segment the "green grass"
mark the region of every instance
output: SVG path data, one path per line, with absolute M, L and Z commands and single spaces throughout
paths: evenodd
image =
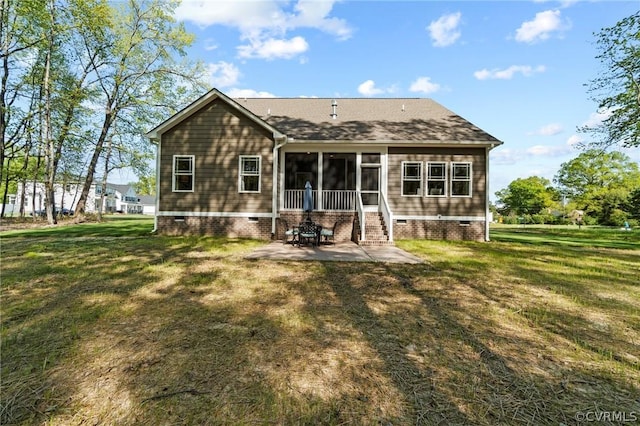
M 195 237 L 182 238 L 151 235 L 152 219 L 119 217 L 102 224 L 84 224 L 0 233 L 2 295 L 0 424 L 354 424 L 574 424 L 577 412 L 595 411 L 640 412 L 640 253 L 635 232 L 625 235 L 602 229 L 569 230 L 508 227 L 493 230 L 491 243 L 420 241 L 402 241 L 397 244 L 426 260 L 420 265 L 245 260 L 244 256 L 264 243 L 248 240 Z
M 636 229 L 628 231 L 619 228 L 590 226 L 557 226 L 521 225 L 492 225 L 491 234 L 491 240 L 505 242 L 516 242 L 538 244 L 546 244 L 587 247 L 597 247 L 631 249 L 640 249 L 640 230 Z

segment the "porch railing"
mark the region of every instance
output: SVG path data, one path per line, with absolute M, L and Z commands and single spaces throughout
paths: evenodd
M 356 190 L 322 190 L 322 198 L 323 210 L 353 211 L 355 208 Z
M 380 196 L 381 201 L 380 206 L 380 210 L 386 223 L 388 235 L 388 240 L 393 242 L 393 213 L 392 213 L 385 196 L 381 191 Z
M 362 200 L 361 194 L 359 192 L 356 197 L 356 209 L 358 216 L 360 227 L 360 241 L 366 241 L 365 228 L 365 217 L 364 206 Z
M 300 190 L 284 190 L 284 208 L 294 210 L 303 210 L 304 189 Z M 318 190 L 312 190 L 313 206 L 314 210 L 317 210 L 318 202 L 317 203 Z
M 322 209 L 319 208 L 318 197 L 318 191 L 312 189 L 314 210 L 349 211 L 354 211 L 356 207 L 356 190 L 323 190 L 321 194 L 322 198 Z M 303 206 L 304 190 L 284 190 L 284 209 L 291 210 L 302 210 Z

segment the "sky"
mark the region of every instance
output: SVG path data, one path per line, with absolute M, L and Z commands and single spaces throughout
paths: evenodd
M 189 51 L 190 58 L 207 63 L 211 85 L 233 97 L 366 97 L 431 98 L 501 140 L 504 144 L 491 152 L 490 185 L 491 196 L 517 178 L 539 176 L 552 180 L 561 164 L 579 155 L 578 144 L 590 142 L 590 135 L 576 132 L 579 126 L 596 124 L 604 115 L 589 97 L 585 85 L 602 71 L 593 34 L 640 10 L 640 1 L 373 1 L 269 0 L 247 1 L 184 0 L 176 11 L 176 17 L 197 39 Z M 624 151 L 640 163 L 640 149 Z

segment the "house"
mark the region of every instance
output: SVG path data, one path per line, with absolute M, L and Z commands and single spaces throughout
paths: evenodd
M 430 99 L 352 99 L 289 98 L 231 99 L 219 90 L 213 89 L 145 135 L 157 146 L 157 180 L 156 231 L 166 234 L 210 234 L 268 239 L 282 237 L 285 226 L 299 223 L 303 217 L 302 204 L 305 182 L 310 182 L 313 189 L 314 210 L 311 218 L 326 227 L 332 227 L 337 221 L 336 240 L 354 240 L 361 243 L 380 244 L 403 238 L 488 240 L 489 208 L 488 189 L 489 151 L 502 143 L 494 137 Z
M 107 183 L 106 187 L 105 206 L 102 212 L 109 213 L 119 212 L 133 214 L 142 214 L 144 207 L 132 186 Z M 25 215 L 30 215 L 35 211 L 41 214 L 45 208 L 45 184 L 40 182 L 29 182 L 18 184 L 16 199 L 18 203 L 24 198 L 24 208 Z M 82 189 L 83 183 L 68 183 L 64 184 L 54 184 L 54 194 L 56 211 L 75 211 Z M 96 213 L 101 206 L 102 185 L 94 183 L 90 187 L 85 210 L 88 213 Z

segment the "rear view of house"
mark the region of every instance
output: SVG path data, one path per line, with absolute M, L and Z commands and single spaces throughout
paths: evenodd
M 296 224 L 303 219 L 302 202 L 306 181 L 313 187 L 313 221 L 336 230 L 336 240 L 353 240 L 363 244 L 384 244 L 403 238 L 488 240 L 488 194 L 489 150 L 501 144 L 499 140 L 430 99 L 361 99 L 283 98 L 232 99 L 214 89 L 146 134 L 157 146 L 157 181 L 156 230 L 166 234 L 209 234 L 268 239 L 281 238 L 286 226 Z

